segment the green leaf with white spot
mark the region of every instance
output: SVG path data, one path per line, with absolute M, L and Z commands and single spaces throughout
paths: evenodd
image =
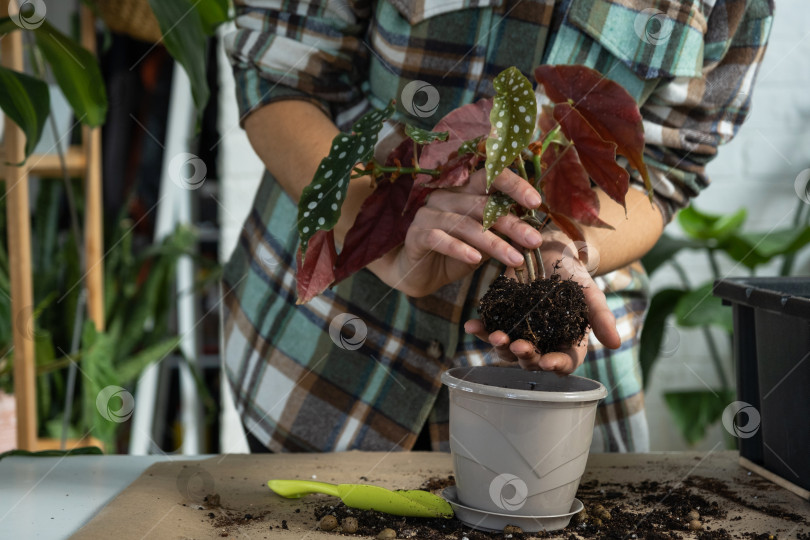
M 341 214 L 342 205 L 345 200 L 352 171 L 357 163 L 366 163 L 372 158 L 378 135 L 384 121 L 392 115 L 395 109 L 393 101 L 383 110 L 374 110 L 361 117 L 352 127 L 352 133 L 340 133 L 333 139 L 330 153 L 321 162 L 310 184 L 304 189 L 298 204 L 298 229 L 301 241 L 302 261 L 305 257 L 309 239 L 319 230 L 330 231 L 337 222 Z
M 458 150 L 458 155 L 470 154 L 474 154 L 478 153 L 478 145 L 480 141 L 484 138 L 484 136 L 480 136 L 473 139 L 465 141 L 461 144 Z
M 436 132 L 425 130 L 415 126 L 409 125 L 405 125 L 405 134 L 416 143 L 425 145 L 435 141 L 443 141 L 447 140 L 449 133 L 448 131 L 440 132 Z
M 534 129 L 537 110 L 537 106 L 533 88 L 529 80 L 515 67 L 510 67 L 499 74 L 492 83 L 497 93 L 494 99 L 490 117 L 492 130 L 486 143 L 487 157 L 486 161 L 487 189 L 489 189 L 497 176 L 514 161 L 520 152 L 530 143 Z
M 510 196 L 502 192 L 496 192 L 489 195 L 483 214 L 483 222 L 484 230 L 489 230 L 499 218 L 507 215 L 516 203 Z

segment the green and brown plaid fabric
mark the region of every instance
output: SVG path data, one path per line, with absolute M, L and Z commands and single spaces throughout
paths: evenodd
M 429 128 L 449 110 L 493 94 L 492 77 L 513 64 L 531 79 L 533 68 L 540 64 L 587 64 L 623 85 L 639 103 L 644 119 L 647 161 L 654 181 L 655 199 L 667 219 L 709 184 L 703 169 L 721 144 L 733 138 L 748 112 L 752 86 L 771 29 L 773 6 L 771 0 L 477 0 L 305 1 L 237 0 L 237 30 L 225 39 L 236 77 L 240 110 L 244 116 L 267 103 L 283 99 L 311 99 L 344 128 L 371 107 L 381 107 L 394 97 L 401 101 L 393 122 L 406 121 Z M 494 362 L 487 345 L 463 333 L 462 322 L 475 316 L 476 302 L 501 269 L 491 261 L 473 274 L 425 298 L 411 298 L 382 284 L 372 273 L 363 270 L 304 306 L 295 306 L 294 261 L 298 242 L 295 205 L 271 176 L 265 175 L 223 279 L 224 365 L 247 429 L 274 451 L 390 450 L 411 448 L 423 427 L 429 426 L 434 449 L 448 450 L 447 399 L 438 376 L 450 367 Z M 647 278 L 639 262 L 596 279 L 616 316 L 624 345 L 617 351 L 604 349 L 591 337 L 588 358 L 576 373 L 602 381 L 610 393 L 599 406 L 593 451 L 643 451 L 649 448 L 638 357 L 638 338 L 647 304 Z M 402 91 L 411 81 L 423 81 L 438 89 L 439 103 L 429 116 L 402 105 Z

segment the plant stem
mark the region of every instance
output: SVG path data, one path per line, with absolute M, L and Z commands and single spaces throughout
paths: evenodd
M 524 284 L 526 283 L 526 278 L 523 270 L 523 266 L 515 268 L 515 272 L 517 280 L 519 283 Z
M 707 253 L 710 265 L 714 279 L 716 280 L 720 279 L 720 275 L 719 264 L 716 257 L 716 250 L 713 248 L 708 248 Z
M 796 255 L 795 253 L 790 253 L 784 257 L 780 271 L 780 276 L 789 276 L 792 272 L 793 267 Z M 800 197 L 795 212 L 793 222 L 793 228 L 796 229 L 800 227 L 802 222 L 802 216 L 805 205 L 809 207 Z M 805 221 L 810 220 L 810 212 L 808 212 Z
M 531 252 L 527 250 L 523 250 L 523 254 L 528 274 L 529 281 L 536 281 L 536 275 L 535 266 L 533 261 Z
M 537 267 L 539 279 L 543 279 L 547 278 L 544 266 L 541 256 L 541 251 L 539 247 L 533 249 L 537 262 Z
M 712 361 L 723 389 L 730 389 L 728 380 L 722 366 L 722 361 L 714 338 L 708 326 L 702 326 L 701 329 L 709 350 Z M 669 260 L 670 263 L 678 275 L 684 287 L 688 290 L 692 289 L 685 270 L 676 260 Z
M 518 169 L 522 178 L 528 182 L 528 178 L 523 158 L 520 154 L 518 154 L 517 159 Z
M 535 172 L 535 188 L 540 190 L 540 186 L 539 181 L 541 176 L 542 168 L 541 155 L 533 154 L 532 159 L 533 164 Z

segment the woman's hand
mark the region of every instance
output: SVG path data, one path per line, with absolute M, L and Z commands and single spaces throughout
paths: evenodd
M 571 276 L 584 287 L 584 294 L 589 311 L 588 315 L 590 324 L 595 337 L 607 348 L 617 348 L 622 344 L 616 328 L 615 318 L 608 306 L 604 293 L 597 287 L 588 270 L 578 259 L 576 246 L 569 239 L 560 233 L 544 233 L 545 240 L 542 249 L 546 275 L 555 270 L 564 280 Z M 491 344 L 500 359 L 509 362 L 517 361 L 523 369 L 553 371 L 561 375 L 571 374 L 584 361 L 588 344 L 588 334 L 580 343 L 562 351 L 540 355 L 532 344 L 525 340 L 517 340 L 511 343 L 507 334 L 501 331 L 490 333 L 486 331 L 482 322 L 476 319 L 465 322 L 465 331 Z M 597 254 L 591 253 L 591 261 Z
M 487 200 L 485 170 L 479 170 L 472 174 L 469 183 L 461 188 L 435 190 L 429 197 L 428 201 L 417 213 L 408 230 L 404 244 L 369 267 L 388 284 L 412 296 L 424 296 L 472 272 L 485 259 L 492 257 L 509 266 L 517 266 L 523 263 L 523 256 L 510 242 L 498 236 L 494 231 L 501 233 L 515 245 L 536 248 L 542 243 L 542 237 L 538 231 L 512 214 L 500 218 L 490 230 L 484 231 L 482 225 L 483 213 Z M 491 191 L 503 191 L 525 208 L 535 209 L 541 205 L 541 198 L 536 189 L 519 176 L 507 169 L 495 179 Z

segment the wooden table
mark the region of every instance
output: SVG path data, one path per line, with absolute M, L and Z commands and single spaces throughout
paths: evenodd
M 313 508 L 337 500 L 323 495 L 312 495 L 300 500 L 286 500 L 272 494 L 264 483 L 271 478 L 303 478 L 340 483 L 365 482 L 392 488 L 417 488 L 429 477 L 445 477 L 453 473 L 449 455 L 436 453 L 378 453 L 349 452 L 337 454 L 228 455 L 197 461 L 158 463 L 152 466 L 74 536 L 79 539 L 136 538 L 221 538 L 223 533 L 232 538 L 331 538 L 337 535 L 318 530 Z M 810 534 L 810 503 L 740 467 L 735 452 L 662 454 L 595 454 L 591 456 L 583 482 L 593 494 L 605 493 L 607 508 L 618 501 L 608 499 L 624 487 L 646 481 L 660 482 L 660 492 L 666 494 L 670 488 L 715 478 L 731 488 L 724 496 L 696 487 L 689 488 L 707 500 L 719 502 L 728 512 L 724 519 L 705 518 L 705 525 L 712 530 L 724 528 L 733 535 L 748 532 L 773 534 L 781 538 L 796 538 L 801 534 Z M 215 526 L 220 515 L 254 515 L 247 525 Z M 752 508 L 763 508 L 773 504 L 800 517 L 791 519 L 777 518 Z M 638 506 L 639 520 L 651 510 L 666 503 L 654 499 Z M 213 507 L 202 498 L 209 493 L 219 494 L 221 508 Z M 695 533 L 683 532 L 685 538 L 696 537 Z
M 100 511 L 93 511 L 79 522 L 90 521 L 73 536 L 79 539 L 175 539 L 238 538 L 324 539 L 339 536 L 318 530 L 313 508 L 338 502 L 333 498 L 315 494 L 299 500 L 286 500 L 272 494 L 265 485 L 269 478 L 305 478 L 331 482 L 368 483 L 391 488 L 418 488 L 430 477 L 446 477 L 453 473 L 449 455 L 437 453 L 377 453 L 349 452 L 333 454 L 226 455 L 209 458 L 154 463 Z M 619 492 L 629 493 L 643 481 L 659 482 L 659 495 L 666 495 L 672 487 L 683 486 L 710 501 L 716 501 L 727 511 L 725 519 L 703 518 L 709 530 L 726 529 L 734 538 L 743 538 L 742 533 L 764 533 L 794 539 L 810 532 L 810 503 L 738 466 L 735 452 L 692 452 L 663 454 L 592 454 L 582 483 L 581 498 L 604 495 L 606 508 L 622 503 L 636 508 L 632 497 L 618 496 Z M 14 508 L 13 513 L 30 511 L 46 520 L 70 510 L 68 505 L 79 501 L 90 483 L 121 483 L 115 464 L 133 458 L 122 456 L 87 456 L 79 458 L 49 458 L 47 480 L 29 478 L 33 486 L 16 485 L 14 490 L 33 494 Z M 61 484 L 51 483 L 46 489 L 51 500 L 61 499 L 60 508 L 49 508 L 50 503 L 35 497 L 54 476 L 62 475 L 62 471 L 72 471 Z M 651 510 L 665 508 L 668 502 L 661 497 L 649 497 L 649 501 L 637 505 L 639 523 Z M 14 469 L 15 457 L 0 461 L 0 494 L 10 479 L 23 484 L 19 477 L 1 473 Z M 716 479 L 730 487 L 724 496 L 689 485 Z M 773 505 L 794 514 L 794 519 L 776 518 L 757 509 Z M 224 517 L 252 514 L 248 524 L 221 526 Z M 25 530 L 6 530 L 0 520 L 0 537 L 30 537 Z M 219 494 L 219 508 L 203 500 L 206 494 Z M 47 538 L 67 538 L 75 529 L 61 529 L 61 534 L 38 536 Z M 685 531 L 683 538 L 697 538 L 697 534 Z M 571 531 L 554 537 L 567 538 Z M 26 504 L 35 508 L 24 510 Z

